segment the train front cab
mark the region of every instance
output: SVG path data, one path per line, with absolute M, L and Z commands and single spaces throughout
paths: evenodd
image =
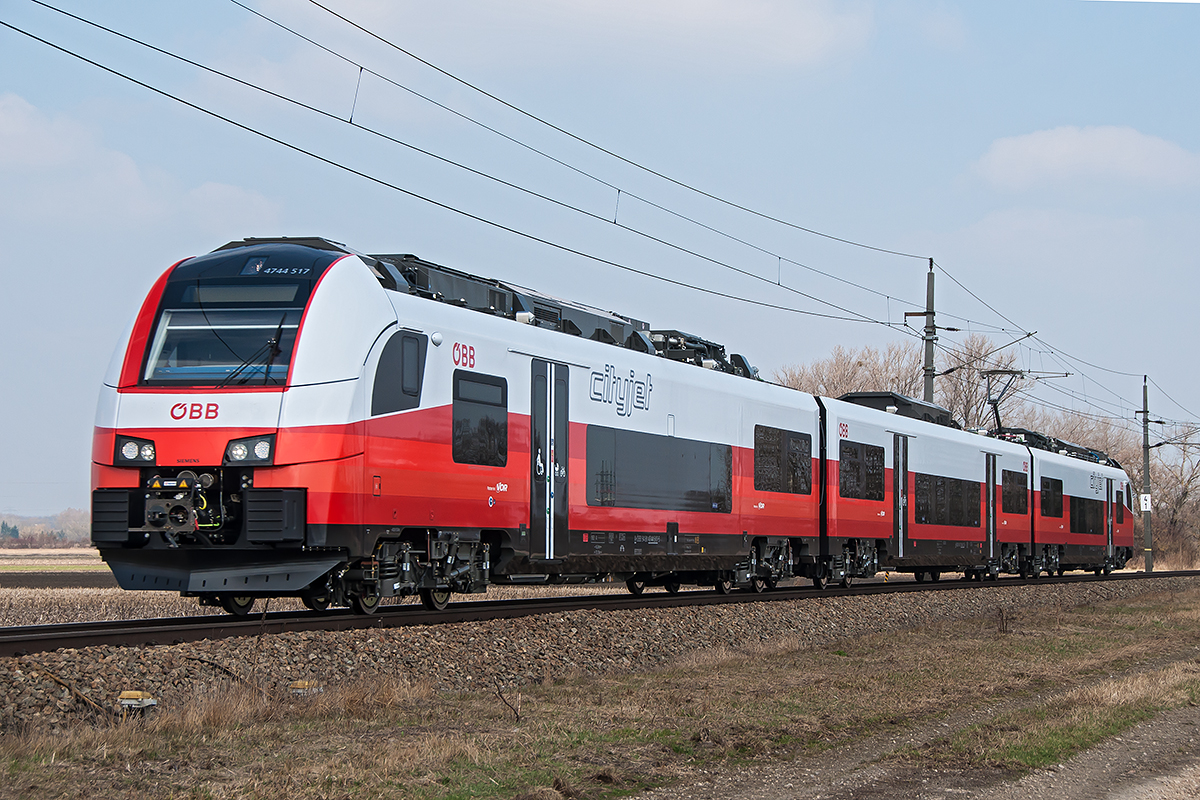
M 396 319 L 365 263 L 333 247 L 286 243 L 239 245 L 176 264 L 154 284 L 110 366 L 101 393 L 94 436 L 92 539 L 123 588 L 173 590 L 241 611 L 260 596 L 302 595 L 346 559 L 361 526 L 362 464 L 361 368 L 369 345 Z

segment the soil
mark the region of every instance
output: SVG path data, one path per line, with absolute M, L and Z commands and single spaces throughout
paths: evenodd
M 636 796 L 642 800 L 921 800 L 936 798 L 973 798 L 977 800 L 1190 800 L 1200 797 L 1200 707 L 1192 705 L 1166 711 L 1054 767 L 1023 773 L 997 768 L 963 769 L 932 768 L 895 756 L 901 748 L 922 745 L 1020 705 L 1033 705 L 1045 698 L 1037 697 L 1019 703 L 1007 703 L 949 717 L 893 735 L 878 735 L 858 743 L 788 763 L 757 766 L 750 771 L 698 773 L 689 781 Z

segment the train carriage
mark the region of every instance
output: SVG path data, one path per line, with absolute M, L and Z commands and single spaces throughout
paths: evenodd
M 400 255 L 365 256 L 320 238 L 240 241 L 171 267 L 153 286 L 118 351 L 101 392 L 93 450 L 93 539 L 124 588 L 174 590 L 244 614 L 258 597 L 299 596 L 315 610 L 343 603 L 370 614 L 384 597 L 418 594 L 428 607 L 442 607 L 453 592 L 482 592 L 492 583 L 625 580 L 633 592 L 655 583 L 675 592 L 684 583 L 762 590 L 790 577 L 847 582 L 883 569 L 993 576 L 1002 571 L 1123 565 L 1129 524 L 1117 519 L 1129 489 L 1119 469 L 954 429 L 942 409 L 890 394 L 894 407 L 879 407 L 880 395 L 825 399 L 762 382 L 746 360 L 705 339 Z M 1066 482 L 1070 529 L 1055 533 L 1034 490 L 1042 478 Z M 1033 480 L 1018 511 L 1017 463 Z M 1075 485 L 1099 480 L 1091 495 Z

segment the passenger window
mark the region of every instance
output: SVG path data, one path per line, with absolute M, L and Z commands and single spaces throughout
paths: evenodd
M 1063 514 L 1063 504 L 1062 500 L 1063 484 L 1062 480 L 1045 477 L 1041 477 L 1041 513 L 1043 517 L 1052 517 L 1061 518 Z
M 1123 492 L 1118 490 L 1115 495 L 1115 520 L 1116 524 L 1124 524 L 1124 512 L 1125 508 Z
M 504 378 L 456 370 L 453 377 L 452 442 L 452 459 L 458 463 L 503 467 L 507 460 L 507 384 Z
M 418 407 L 420 402 L 427 338 L 423 335 L 403 331 L 393 335 L 385 345 L 379 359 L 372 392 L 371 411 L 372 416 L 387 414 Z
M 587 505 L 717 513 L 732 513 L 732 446 L 591 425 L 587 428 Z
M 972 481 L 918 473 L 915 477 L 916 503 L 915 521 L 920 524 L 930 524 L 966 527 L 979 527 L 981 518 L 981 483 Z
M 1070 496 L 1070 532 L 1097 535 L 1104 533 L 1105 508 L 1103 500 Z
M 842 440 L 839 449 L 839 493 L 842 498 L 881 501 L 885 500 L 884 485 L 884 448 L 882 447 Z
M 1028 492 L 1026 473 L 1007 470 L 1002 470 L 1002 513 L 1028 515 Z
M 811 436 L 766 426 L 755 425 L 755 449 L 754 462 L 755 490 L 811 495 L 811 473 L 812 469 Z

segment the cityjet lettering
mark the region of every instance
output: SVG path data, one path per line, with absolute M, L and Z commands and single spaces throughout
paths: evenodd
M 638 380 L 634 371 L 630 370 L 627 377 L 618 374 L 615 365 L 606 365 L 603 373 L 591 372 L 590 399 L 599 403 L 615 404 L 618 415 L 629 416 L 634 409 L 648 410 L 652 388 L 651 374 L 647 373 L 644 380 Z

